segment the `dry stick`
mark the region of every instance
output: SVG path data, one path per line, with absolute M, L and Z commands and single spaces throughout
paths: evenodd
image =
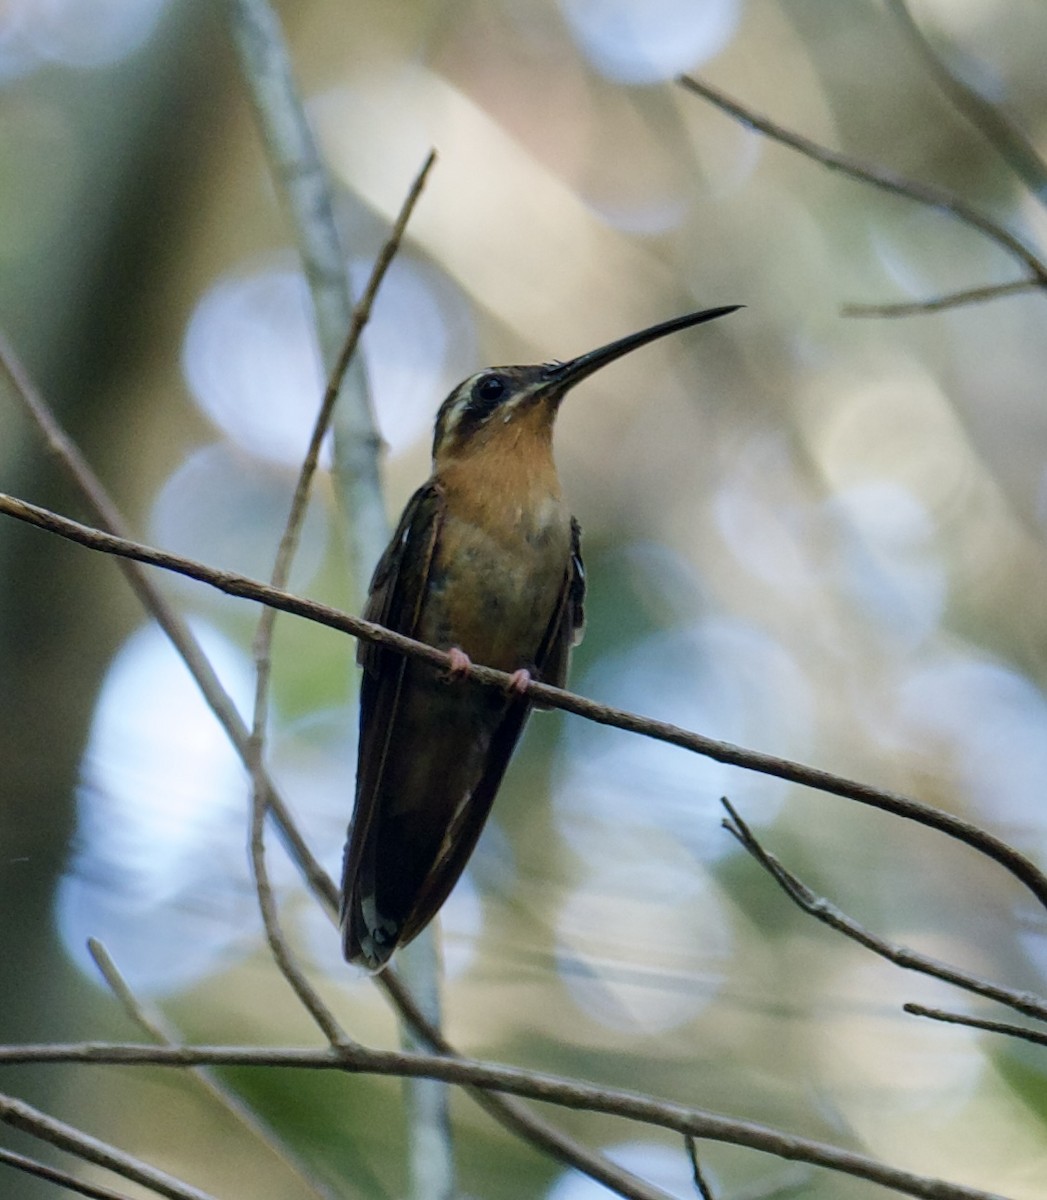
M 598 723 L 662 741 L 729 765 L 761 773 L 861 803 L 940 831 L 994 860 L 1016 877 L 1047 909 L 1047 878 L 1032 861 L 998 837 L 962 818 L 906 796 L 846 778 L 818 768 L 721 741 L 667 723 L 604 705 L 570 692 L 533 681 L 526 688 L 531 701 L 566 711 Z M 98 551 L 128 558 L 197 579 L 229 595 L 266 604 L 449 671 L 453 665 L 449 654 L 383 627 L 314 601 L 284 592 L 247 577 L 92 529 L 28 502 L 0 493 L 0 512 Z M 509 674 L 475 664 L 467 670 L 469 678 L 481 684 L 505 690 L 513 684 Z
M 234 704 L 186 622 L 136 562 L 121 558 L 118 565 L 143 608 L 159 625 L 187 667 L 210 708 L 245 764 L 248 760 L 248 730 Z M 16 396 L 41 431 L 49 450 L 56 456 L 82 494 L 100 526 L 117 537 L 129 537 L 128 525 L 86 460 L 62 428 L 25 371 L 7 340 L 0 334 L 0 368 L 12 384 Z M 314 893 L 323 895 L 334 888 L 302 837 L 282 798 L 269 780 L 267 801 L 286 849 Z
M 725 796 L 721 801 L 731 816 L 721 824 L 772 877 L 791 900 L 806 913 L 899 967 L 932 976 L 968 991 L 996 1001 L 1035 1019 L 1047 1021 L 1047 1000 L 1030 992 L 1020 992 L 978 977 L 901 945 L 889 942 L 871 933 L 822 896 L 817 895 L 761 844 Z
M 313 302 L 319 343 L 326 373 L 331 375 L 353 313 L 343 251 L 335 218 L 328 176 L 305 113 L 278 16 L 268 0 L 225 0 L 230 30 L 275 180 L 289 211 L 290 222 Z M 365 580 L 389 537 L 378 460 L 379 441 L 363 364 L 355 364 L 344 380 L 336 441 L 339 480 L 344 496 L 344 510 L 353 517 L 345 529 L 351 580 Z
M 130 1200 L 126 1193 L 118 1192 L 111 1189 L 81 1181 L 69 1173 L 12 1151 L 0 1147 L 0 1163 L 55 1184 L 64 1189 L 88 1197 L 92 1200 Z
M 887 0 L 887 4 L 926 63 L 938 85 L 958 109 L 982 134 L 1041 204 L 1047 204 L 1047 165 L 1023 130 L 996 105 L 988 102 L 949 69 L 936 52 L 913 16 L 905 0 Z
M 997 285 L 988 285 L 963 290 L 919 301 L 884 304 L 847 304 L 842 306 L 841 314 L 848 317 L 902 317 L 947 310 L 951 308 L 985 302 L 1007 296 L 1039 290 L 1043 287 L 1037 279 L 1030 278 Z
M 929 1007 L 910 1002 L 903 1005 L 903 1011 L 911 1015 L 922 1017 L 945 1023 L 959 1025 L 990 1032 L 998 1033 L 1032 1042 L 1039 1045 L 1047 1045 L 1047 1032 L 1003 1022 L 989 1020 Z
M 905 197 L 945 213 L 980 232 L 1021 263 L 1028 273 L 1027 279 L 1019 282 L 1023 287 L 1034 282 L 1038 287 L 1047 287 L 1047 265 L 1017 236 L 948 189 L 912 180 L 899 174 L 823 146 L 776 123 L 765 116 L 759 115 L 705 82 L 689 76 L 682 76 L 677 80 L 684 88 L 702 97 L 747 127 L 793 149 L 832 170 L 838 170 L 851 177 L 893 194 Z M 984 295 L 976 294 L 974 299 L 985 299 Z
M 122 1176 L 172 1200 L 215 1200 L 211 1195 L 151 1166 L 76 1128 L 47 1115 L 22 1101 L 6 1095 L 0 1095 L 0 1121 Z
M 347 1035 L 299 967 L 282 931 L 265 859 L 264 832 L 266 809 L 266 783 L 262 768 L 271 674 L 271 644 L 278 610 L 266 606 L 261 611 L 253 644 L 256 680 L 249 763 L 252 782 L 250 856 L 267 942 L 276 964 L 298 998 L 334 1046 L 349 1040 Z M 320 451 L 345 374 L 369 317 L 377 291 L 405 233 L 406 225 L 436 157 L 431 151 L 411 188 L 392 231 L 373 267 L 366 291 L 354 309 L 350 327 L 327 386 L 297 480 L 286 525 L 281 538 L 270 580 L 272 586 L 284 587 L 289 576 L 318 463 Z
M 696 1138 L 689 1133 L 684 1135 L 685 1148 L 688 1155 L 692 1170 L 692 1179 L 697 1193 L 701 1200 L 714 1200 L 714 1194 L 704 1176 L 699 1159 Z
M 344 253 L 334 215 L 332 189 L 307 116 L 279 18 L 270 0 L 226 0 L 229 25 L 274 178 L 285 202 L 313 297 L 317 334 L 327 375 L 332 376 L 351 316 L 351 297 Z M 367 580 L 390 535 L 379 466 L 381 444 L 363 365 L 355 360 L 344 374 L 334 421 L 334 480 L 341 513 L 352 594 L 351 609 L 359 609 Z M 427 1200 L 450 1199 L 454 1191 L 454 1160 L 446 1091 L 433 1084 L 407 1084 L 404 1115 L 412 1133 L 408 1163 L 409 1194 Z M 400 966 L 422 1000 L 426 1016 L 434 1026 L 441 1022 L 438 928 L 434 922 L 401 958 Z M 414 1036 L 405 1028 L 402 1037 Z
M 313 1173 L 283 1141 L 281 1137 L 251 1109 L 211 1071 L 203 1067 L 196 1067 L 189 1073 L 203 1086 L 204 1090 L 252 1134 L 256 1136 L 291 1171 L 309 1188 L 324 1200 L 337 1200 L 334 1191 L 315 1177 Z M 158 1011 L 147 1008 L 134 993 L 104 945 L 94 937 L 87 940 L 88 950 L 100 973 L 129 1018 L 160 1045 L 173 1046 L 183 1043 L 177 1032 Z
M 597 1151 L 593 1151 L 509 1097 L 476 1093 L 473 1098 L 506 1128 L 567 1165 L 572 1166 L 630 1200 L 665 1200 L 665 1193 L 630 1174 Z M 164 631 L 192 675 L 206 701 L 247 768 L 250 763 L 249 734 L 236 709 L 191 631 L 137 561 L 119 556 L 118 563 L 139 601 Z M 84 496 L 102 526 L 114 535 L 125 534 L 126 523 L 94 472 L 56 420 L 4 338 L 0 334 L 0 367 L 7 375 L 21 403 L 42 432 L 49 449 L 55 454 Z M 337 920 L 339 898 L 336 886 L 313 855 L 271 780 L 267 780 L 267 803 L 289 855 L 312 892 L 332 920 Z M 385 969 L 380 982 L 421 1040 L 447 1054 L 457 1053 L 414 1003 L 391 967 Z
M 411 187 L 402 205 L 396 221 L 375 262 L 366 288 L 354 309 L 347 334 L 328 382 L 314 426 L 307 451 L 301 466 L 287 520 L 270 577 L 271 586 L 286 588 L 305 515 L 323 441 L 326 435 L 346 370 L 356 351 L 362 332 L 369 320 L 377 292 L 399 248 L 408 222 L 436 159 L 435 151 L 431 151 Z M 277 611 L 266 606 L 260 615 L 253 648 L 258 679 L 256 695 L 255 734 L 265 723 L 265 700 L 271 668 L 271 646 Z
M 833 1169 L 926 1200 L 1001 1200 L 999 1194 L 918 1175 L 885 1165 L 856 1152 L 747 1121 L 623 1089 L 607 1088 L 563 1077 L 478 1060 L 370 1049 L 359 1046 L 313 1049 L 230 1046 L 155 1047 L 150 1045 L 90 1043 L 0 1046 L 0 1064 L 65 1063 L 186 1067 L 199 1064 L 344 1071 L 399 1077 L 425 1077 L 449 1083 L 493 1089 L 579 1111 L 596 1112 L 670 1130 L 678 1134 L 738 1145 L 785 1159 Z
M 256 678 L 251 740 L 250 771 L 252 780 L 250 857 L 266 938 L 274 961 L 293 991 L 333 1046 L 342 1045 L 350 1039 L 300 967 L 282 931 L 265 857 L 266 784 L 262 769 L 269 702 L 272 641 L 278 610 L 263 606 L 253 643 Z M 271 585 L 283 588 L 288 580 L 319 459 L 320 451 L 344 377 L 371 312 L 375 296 L 401 242 L 408 221 L 435 160 L 435 152 L 430 152 L 406 197 L 397 220 L 373 268 L 366 290 L 354 310 L 350 327 L 327 386 L 297 480 L 286 525 L 280 542 L 270 579 Z

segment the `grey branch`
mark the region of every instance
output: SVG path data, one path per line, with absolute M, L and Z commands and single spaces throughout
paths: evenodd
M 730 816 L 722 824 L 741 845 L 771 876 L 791 900 L 806 913 L 899 967 L 935 977 L 960 988 L 996 1001 L 1035 1019 L 1047 1021 L 1047 1000 L 1032 993 L 1013 990 L 963 971 L 904 946 L 889 942 L 871 933 L 825 898 L 816 894 L 763 846 L 727 799 L 722 801 Z
M 1047 878 L 1032 861 L 1001 839 L 970 822 L 915 799 L 801 763 L 720 741 L 681 727 L 597 703 L 583 696 L 533 681 L 526 690 L 531 700 L 602 724 L 662 741 L 729 765 L 764 774 L 861 803 L 935 829 L 967 845 L 1003 866 L 1047 908 Z M 95 550 L 128 558 L 197 579 L 229 595 L 279 607 L 283 611 L 450 670 L 448 653 L 325 605 L 276 589 L 247 577 L 92 529 L 28 502 L 0 493 L 0 512 Z M 468 678 L 480 684 L 505 690 L 512 684 L 510 675 L 476 664 L 468 669 Z
M 183 1182 L 68 1124 L 60 1121 L 13 1097 L 0 1094 L 0 1122 L 17 1129 L 131 1180 L 170 1200 L 215 1200 L 210 1194 Z
M 197 1065 L 335 1070 L 388 1076 L 433 1078 L 452 1084 L 487 1088 L 580 1111 L 596 1112 L 671 1130 L 678 1134 L 742 1146 L 782 1158 L 825 1167 L 926 1200 L 1003 1200 L 998 1194 L 926 1177 L 887 1166 L 858 1153 L 752 1122 L 622 1089 L 606 1088 L 577 1080 L 477 1060 L 369 1049 L 359 1046 L 313 1049 L 230 1046 L 157 1047 L 146 1045 L 90 1043 L 0 1046 L 0 1064 L 66 1063 L 187 1067 Z

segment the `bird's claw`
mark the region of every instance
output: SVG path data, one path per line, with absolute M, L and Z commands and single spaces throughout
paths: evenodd
M 450 662 L 447 674 L 449 679 L 459 680 L 467 676 L 472 664 L 470 657 L 458 647 L 451 647 L 448 652 Z
M 521 695 L 525 695 L 533 681 L 532 674 L 526 669 L 522 668 L 515 671 L 511 674 L 507 689 L 509 692 Z

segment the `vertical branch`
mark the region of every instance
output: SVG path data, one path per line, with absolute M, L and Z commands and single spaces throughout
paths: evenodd
M 351 319 L 352 303 L 346 269 L 346 257 L 335 222 L 329 180 L 302 105 L 277 16 L 267 0 L 226 0 L 230 29 L 274 176 L 287 204 L 292 227 L 314 307 L 318 339 L 326 376 L 331 377 Z M 352 607 L 360 607 L 364 584 L 388 537 L 378 458 L 379 442 L 365 369 L 358 359 L 346 370 L 338 399 L 339 416 L 335 450 L 347 522 L 347 548 L 354 594 Z
M 327 375 L 331 376 L 351 318 L 351 301 L 343 252 L 333 215 L 328 179 L 301 104 L 279 22 L 267 0 L 226 0 L 231 32 L 273 170 L 284 191 L 314 303 L 319 338 Z M 336 486 L 346 517 L 347 552 L 353 589 L 353 607 L 360 608 L 365 581 L 389 537 L 379 470 L 379 439 L 363 367 L 357 357 L 345 373 L 334 415 Z M 407 1080 L 404 1084 L 412 1150 L 411 1190 L 415 1200 L 449 1200 L 454 1192 L 453 1153 L 449 1136 L 448 1093 L 444 1084 L 423 1080 Z M 423 1009 L 431 1025 L 440 1025 L 435 923 L 420 938 L 423 948 L 404 963 L 408 986 L 424 996 Z M 402 1026 L 405 1047 L 414 1048 L 414 1037 Z

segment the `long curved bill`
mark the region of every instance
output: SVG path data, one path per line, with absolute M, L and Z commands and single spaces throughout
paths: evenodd
M 716 319 L 738 310 L 743 305 L 732 305 L 709 309 L 677 317 L 624 337 L 563 363 L 555 364 L 548 369 L 548 381 L 560 391 L 565 391 L 608 364 L 637 349 L 672 333 Z

